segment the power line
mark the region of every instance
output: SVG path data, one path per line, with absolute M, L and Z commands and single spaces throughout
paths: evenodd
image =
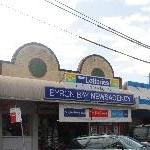
M 91 40 L 79 35 L 75 34 L 71 32 L 66 29 L 64 29 L 55 25 L 53 25 L 49 23 L 48 23 L 45 21 L 30 15 L 21 11 L 16 9 L 4 4 L 0 3 L 0 5 L 12 10 L 15 12 L 20 14 L 21 15 L 26 16 L 24 17 L 29 17 L 33 19 L 39 23 L 42 23 L 54 28 L 59 29 L 59 30 L 69 34 L 72 36 L 73 36 L 85 41 L 98 46 L 101 47 L 102 47 L 108 50 L 113 51 L 113 52 L 118 53 L 131 58 L 142 62 L 150 64 L 150 61 L 144 60 L 137 57 L 132 56 L 128 54 L 121 52 L 112 48 L 106 47 L 108 46 L 103 45 Z
M 86 15 L 85 14 L 78 11 L 57 0 L 53 0 L 60 4 L 74 11 L 75 12 L 76 12 L 81 15 L 99 24 L 94 24 L 92 21 L 92 24 L 93 24 L 100 28 L 112 33 L 117 35 L 129 41 L 137 44 L 146 48 L 150 49 L 150 46 L 143 43 L 128 36 L 110 27 L 106 25 L 105 25 L 102 23 L 98 21 L 93 18 Z M 46 0 L 44 1 L 48 2 L 50 1 Z M 88 20 L 89 23 L 91 23 L 91 21 Z M 87 21 L 87 19 L 83 19 L 86 21 Z M 82 17 L 78 17 L 81 18 L 82 20 Z M 53 4 L 55 5 L 54 2 Z M 64 10 L 63 7 L 62 9 Z M 57 5 L 56 6 L 57 8 Z
M 78 11 L 57 0 L 53 0 L 55 1 L 63 6 L 65 6 L 65 7 L 70 9 L 71 11 L 67 10 L 68 9 L 62 8 L 63 7 L 56 5 L 58 4 L 53 4 L 55 3 L 48 1 L 50 0 L 43 0 L 46 1 L 48 3 L 52 4 L 53 6 L 58 7 L 58 8 L 63 10 L 79 18 L 92 24 L 104 30 L 112 33 L 131 42 L 141 46 L 145 48 L 150 49 L 150 46 L 139 41 L 118 31 L 98 21 L 93 18 L 86 15 L 85 14 Z M 71 13 L 72 10 L 77 13 L 83 16 L 83 17 L 80 16 L 72 12 Z
M 150 62 L 136 57 L 132 56 L 127 54 L 114 49 L 108 47 L 98 43 L 90 40 L 86 38 L 79 36 L 79 38 L 84 40 L 90 43 L 92 43 L 100 47 L 102 47 L 106 49 L 120 54 L 124 55 L 133 59 L 135 59 L 139 61 L 146 62 L 144 63 L 149 63 L 150 65 Z

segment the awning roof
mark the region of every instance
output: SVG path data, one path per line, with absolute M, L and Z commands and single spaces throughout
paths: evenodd
M 127 83 L 127 88 L 131 91 L 133 92 L 135 98 L 138 99 L 137 104 L 137 108 L 140 109 L 149 109 L 150 111 L 150 85 L 148 84 L 141 83 L 129 81 Z
M 128 81 L 127 84 L 129 90 L 132 91 L 135 96 L 136 97 L 140 97 L 140 99 L 146 99 L 150 100 L 150 85 L 148 84 L 141 83 Z
M 7 99 L 25 100 L 29 100 L 38 101 L 44 100 L 44 90 L 46 86 L 57 87 L 66 87 L 70 88 L 72 87 L 63 83 L 60 83 L 52 81 L 41 80 L 28 78 L 12 77 L 8 76 L 4 76 L 0 75 L 0 98 Z M 119 88 L 117 92 L 116 88 L 113 92 L 113 90 L 110 91 L 108 87 L 107 93 L 108 92 L 118 93 L 131 94 L 129 91 L 125 90 L 119 90 Z
M 47 86 L 57 86 L 58 84 L 58 83 L 50 81 L 42 80 L 33 79 L 25 78 L 14 77 L 4 76 L 0 75 L 0 97 L 2 98 L 6 98 L 22 100 L 43 100 L 44 95 L 44 87 Z

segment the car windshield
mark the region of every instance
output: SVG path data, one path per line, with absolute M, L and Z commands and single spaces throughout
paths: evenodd
M 139 148 L 143 147 L 143 144 L 142 144 L 138 141 L 130 137 L 126 136 L 119 136 L 117 137 L 120 142 L 125 145 L 126 145 L 127 148 Z

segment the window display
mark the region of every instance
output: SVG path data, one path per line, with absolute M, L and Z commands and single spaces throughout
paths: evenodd
M 22 136 L 21 125 L 21 123 L 11 123 L 10 120 L 10 114 L 2 114 L 2 135 L 5 136 Z M 22 115 L 22 122 L 23 128 L 23 132 L 25 136 L 29 136 L 30 134 L 30 119 L 29 115 Z

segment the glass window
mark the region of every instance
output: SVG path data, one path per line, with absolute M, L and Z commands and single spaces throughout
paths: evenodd
M 8 114 L 2 114 L 2 135 L 5 136 L 22 136 L 21 125 L 21 123 L 10 123 L 10 115 Z M 25 136 L 29 136 L 30 134 L 30 120 L 29 115 L 23 115 L 22 118 L 22 122 L 24 134 Z
M 91 138 L 89 142 L 86 147 L 86 149 L 102 149 L 103 148 L 104 138 L 103 137 L 101 138 Z
M 121 142 L 120 143 L 117 139 L 110 137 L 106 138 L 105 137 L 104 146 L 103 148 L 105 148 L 109 149 L 107 148 L 112 149 L 119 149 L 117 148 L 122 149 L 124 147 Z
M 142 146 L 142 144 L 138 141 L 130 137 L 123 136 L 119 136 L 118 139 L 122 144 L 127 145 L 128 145 L 128 148 L 134 148 L 132 147 L 137 148 L 143 147 Z
M 91 138 L 89 143 L 86 145 L 86 149 L 114 149 L 123 148 L 123 145 L 120 143 L 122 142 L 120 142 L 116 139 L 109 137 L 100 137 L 98 138 Z
M 100 69 L 98 68 L 94 68 L 91 73 L 92 76 L 105 77 L 105 76 L 104 72 Z
M 47 67 L 45 63 L 42 59 L 38 58 L 34 58 L 30 61 L 29 66 L 29 70 L 33 76 L 37 77 L 41 77 L 44 76 L 47 71 Z

